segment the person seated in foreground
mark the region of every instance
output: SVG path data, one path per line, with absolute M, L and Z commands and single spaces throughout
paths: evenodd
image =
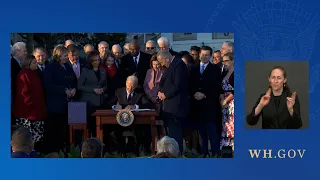
M 102 158 L 103 156 L 103 146 L 101 142 L 98 138 L 90 138 L 83 142 L 82 146 L 81 157 L 84 158 Z
M 151 140 L 152 142 L 151 134 L 151 130 L 150 125 L 141 125 L 137 126 L 133 125 L 129 127 L 130 131 L 133 127 L 135 137 L 136 141 L 129 139 L 128 144 L 123 136 L 124 130 L 129 128 L 125 128 L 117 126 L 117 129 L 112 133 L 111 133 L 113 145 L 111 146 L 116 146 L 117 150 L 124 154 L 130 153 L 134 153 L 138 157 L 140 155 L 140 151 L 141 145 L 145 154 L 151 154 Z M 120 88 L 116 90 L 114 98 L 109 103 L 113 105 L 112 109 L 116 110 L 127 109 L 132 110 L 148 108 L 150 107 L 150 103 L 145 94 L 142 88 L 138 87 L 138 78 L 133 75 L 127 77 L 126 83 L 126 87 Z
M 179 158 L 180 156 L 179 146 L 176 140 L 167 136 L 164 136 L 162 139 L 157 142 L 157 154 L 152 157 L 154 158 Z
M 18 127 L 12 134 L 11 147 L 12 145 L 12 152 L 11 157 L 14 158 L 34 158 L 36 157 L 36 153 L 37 152 L 33 151 L 34 146 L 34 142 L 32 134 L 27 128 L 20 126 L 22 127 Z

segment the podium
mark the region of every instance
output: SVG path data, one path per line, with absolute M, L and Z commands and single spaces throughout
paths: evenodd
M 134 116 L 134 120 L 133 124 L 144 124 L 151 125 L 152 141 L 152 153 L 155 154 L 156 144 L 156 139 L 158 134 L 157 129 L 155 117 L 158 116 L 158 113 L 154 111 L 147 111 L 143 112 L 133 112 Z M 118 124 L 117 119 L 116 121 L 116 116 L 118 112 L 111 110 L 98 110 L 93 113 L 93 116 L 97 117 L 96 118 L 96 125 L 97 139 L 98 137 L 102 143 L 103 141 L 103 125 L 112 124 Z

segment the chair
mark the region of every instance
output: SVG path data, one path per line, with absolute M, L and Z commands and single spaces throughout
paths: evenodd
M 68 105 L 68 122 L 70 133 L 70 144 L 73 144 L 74 140 L 73 133 L 74 135 L 74 130 L 82 130 L 84 133 L 84 139 L 87 139 L 88 137 L 87 120 L 86 122 L 87 114 L 87 107 L 86 102 L 69 102 Z

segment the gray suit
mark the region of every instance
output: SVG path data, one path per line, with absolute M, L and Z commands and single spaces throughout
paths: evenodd
M 107 98 L 107 94 L 97 95 L 94 91 L 95 88 L 103 88 L 105 93 L 107 89 L 107 76 L 106 72 L 103 68 L 99 67 L 100 75 L 100 81 L 98 81 L 98 79 L 93 69 L 88 69 L 84 68 L 78 80 L 78 82 L 77 87 L 79 92 L 81 93 L 80 98 L 81 101 L 85 101 L 87 102 L 89 106 L 99 106 L 103 105 L 106 98 Z

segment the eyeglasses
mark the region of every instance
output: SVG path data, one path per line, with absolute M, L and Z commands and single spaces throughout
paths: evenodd
M 153 49 L 152 50 L 156 48 L 154 47 L 146 47 L 147 50 Z

